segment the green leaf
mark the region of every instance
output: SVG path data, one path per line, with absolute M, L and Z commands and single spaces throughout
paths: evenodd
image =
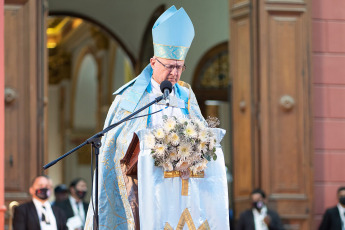
M 213 156 L 213 160 L 216 161 L 217 159 L 217 155 L 215 153 Z
M 211 157 L 208 155 L 203 156 L 209 161 L 211 161 Z

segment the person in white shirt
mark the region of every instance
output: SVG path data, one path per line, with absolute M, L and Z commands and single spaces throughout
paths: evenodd
M 32 201 L 23 204 L 19 206 L 15 209 L 13 223 L 13 230 L 36 230 L 40 229 L 45 230 L 67 230 L 66 222 L 66 218 L 62 210 L 56 207 L 51 206 L 48 200 L 52 191 L 52 181 L 46 176 L 37 176 L 33 181 L 29 190 L 32 197 Z
M 254 189 L 251 194 L 252 208 L 245 211 L 241 214 L 239 220 L 237 224 L 236 230 L 283 230 L 284 228 L 279 216 L 276 212 L 272 210 L 267 208 L 266 204 L 266 195 L 263 190 L 259 189 Z
M 85 222 L 86 212 L 87 214 L 88 203 L 85 203 L 83 200 L 86 195 L 87 191 L 87 184 L 85 180 L 81 178 L 78 178 L 73 180 L 70 184 L 69 190 L 71 195 L 66 200 L 54 203 L 54 205 L 60 208 L 64 211 L 67 218 L 67 223 L 68 229 L 73 230 L 79 230 L 83 229 Z

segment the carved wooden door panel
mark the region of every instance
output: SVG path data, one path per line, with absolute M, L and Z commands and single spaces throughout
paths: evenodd
M 299 1 L 291 0 L 279 1 L 275 0 L 260 1 L 260 41 L 259 45 L 260 53 L 259 58 L 261 63 L 259 72 L 260 78 L 260 104 L 261 130 L 260 134 L 261 174 L 262 187 L 268 192 L 271 203 L 279 212 L 287 224 L 294 229 L 313 229 L 312 224 L 313 177 L 312 130 L 312 118 L 311 87 L 312 83 L 310 71 L 311 67 L 310 38 L 310 0 L 304 0 Z
M 43 8 L 42 3 L 38 0 L 30 0 L 28 1 L 6 1 L 5 4 L 5 111 L 5 200 L 7 207 L 14 201 L 21 203 L 30 199 L 28 191 L 31 181 L 35 176 L 42 173 L 42 166 L 44 149 L 44 96 L 45 92 L 44 79 L 45 66 L 44 61 L 45 51 L 43 17 Z M 8 207 L 6 218 L 7 223 L 10 213 Z

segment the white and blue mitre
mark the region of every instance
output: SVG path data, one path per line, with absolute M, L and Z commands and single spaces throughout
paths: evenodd
M 157 20 L 154 25 L 152 29 L 153 42 L 154 50 L 154 55 L 157 57 L 168 59 L 185 60 L 187 53 L 192 42 L 194 37 L 194 28 L 191 20 L 183 8 L 177 10 L 175 6 L 172 6 L 161 15 Z

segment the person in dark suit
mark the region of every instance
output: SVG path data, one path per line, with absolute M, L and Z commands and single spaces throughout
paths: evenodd
M 284 228 L 279 216 L 277 212 L 267 208 L 265 204 L 265 200 L 266 196 L 263 190 L 259 189 L 254 189 L 251 194 L 252 204 L 252 208 L 245 211 L 241 214 L 236 227 L 236 230 L 283 230 Z
M 339 203 L 334 207 L 327 209 L 323 216 L 322 222 L 321 223 L 319 227 L 319 230 L 344 230 L 345 228 L 345 187 L 340 187 L 337 192 L 337 195 Z
M 88 203 L 83 202 L 83 200 L 87 192 L 87 184 L 85 180 L 81 178 L 77 178 L 71 182 L 69 188 L 70 194 L 69 198 L 63 201 L 53 203 L 55 204 L 53 205 L 58 207 L 64 211 L 67 218 L 67 226 L 71 229 L 76 230 L 83 229 L 85 222 L 87 212 L 88 208 Z
M 23 204 L 19 206 L 15 209 L 13 221 L 13 230 L 38 230 L 40 229 L 45 230 L 67 230 L 66 222 L 66 218 L 62 210 L 56 207 L 51 206 L 48 200 L 52 190 L 52 181 L 46 176 L 37 176 L 33 181 L 29 191 L 32 197 L 32 201 Z

